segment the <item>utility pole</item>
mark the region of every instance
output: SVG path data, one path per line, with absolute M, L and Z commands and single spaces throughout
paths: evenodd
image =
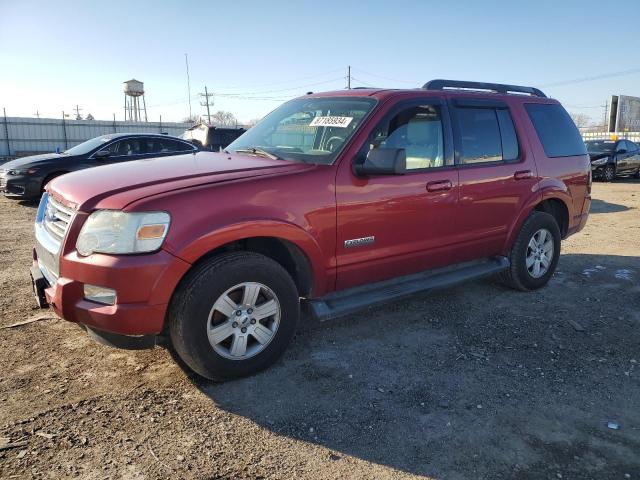
M 603 128 L 608 131 L 608 99 L 603 106 L 604 112 L 603 124 Z
M 351 67 L 349 64 L 348 68 L 347 81 L 348 79 L 347 89 L 351 89 Z
M 199 103 L 202 106 L 206 106 L 207 110 L 207 117 L 209 125 L 211 123 L 210 114 L 210 106 L 213 106 L 214 104 L 213 100 L 209 102 L 209 98 L 214 96 L 214 94 L 212 93 L 208 93 L 207 86 L 205 86 L 205 93 L 199 93 L 199 95 L 205 99 L 204 102 Z
M 191 98 L 190 89 L 190 81 L 189 72 L 188 55 L 186 52 L 185 54 L 186 73 L 187 77 L 188 96 L 189 106 L 189 117 L 191 120 L 192 116 Z
M 39 119 L 40 118 L 40 114 L 38 110 L 37 110 L 35 114 L 33 115 L 35 116 Z
M 78 105 L 77 104 L 74 110 L 76 111 L 76 120 L 82 120 L 82 117 L 80 115 L 80 111 L 84 110 L 78 107 L 80 106 Z

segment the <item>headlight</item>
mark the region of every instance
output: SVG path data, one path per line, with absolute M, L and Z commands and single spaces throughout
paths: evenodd
M 30 168 L 26 169 L 17 169 L 9 170 L 7 171 L 8 175 L 20 175 L 33 174 L 37 172 L 37 169 L 33 168 Z
M 76 243 L 76 249 L 80 255 L 87 256 L 93 253 L 122 254 L 129 254 L 151 252 L 160 248 L 167 234 L 170 223 L 170 215 L 165 212 L 137 212 L 129 213 L 113 210 L 100 210 L 91 214 L 84 224 L 82 228 Z
M 593 165 L 603 165 L 607 163 L 608 159 L 609 158 L 600 158 L 602 159 L 595 160 L 590 163 Z

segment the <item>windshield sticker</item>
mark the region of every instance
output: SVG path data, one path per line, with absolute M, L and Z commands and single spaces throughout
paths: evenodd
M 331 127 L 346 128 L 350 124 L 354 117 L 334 116 L 320 116 L 314 118 L 308 126 L 315 127 Z

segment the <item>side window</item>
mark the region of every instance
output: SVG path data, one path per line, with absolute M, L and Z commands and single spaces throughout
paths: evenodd
M 162 153 L 170 152 L 174 152 L 191 151 L 194 149 L 190 145 L 185 143 L 176 141 L 169 139 L 163 139 L 158 143 L 162 143 Z
M 633 142 L 627 140 L 626 142 L 628 147 L 628 151 L 637 153 L 637 152 L 639 149 L 638 145 Z
M 122 141 L 118 141 L 111 144 L 107 147 L 103 149 L 109 150 L 108 151 L 112 154 L 110 155 L 118 155 L 118 152 L 120 147 L 123 142 Z
M 145 140 L 145 144 L 146 148 L 145 152 L 149 154 L 159 153 L 163 152 L 161 143 L 157 140 L 152 138 L 148 138 L 146 139 Z
M 525 107 L 537 133 L 547 157 L 560 157 L 582 155 L 587 155 L 586 147 L 578 130 L 570 116 L 562 106 L 558 104 L 544 104 L 528 103 Z
M 368 149 L 381 148 L 389 148 L 406 149 L 407 170 L 411 170 L 440 167 L 444 165 L 444 153 L 443 130 L 441 112 L 438 106 L 423 105 L 411 107 L 401 111 L 388 121 L 383 121 L 375 129 L 370 137 Z
M 503 160 L 503 151 L 502 140 L 496 110 L 488 108 L 457 108 L 456 114 L 460 131 L 460 161 L 464 164 L 470 164 L 499 161 Z

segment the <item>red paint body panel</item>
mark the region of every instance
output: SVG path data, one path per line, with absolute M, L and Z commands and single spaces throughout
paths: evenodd
M 569 213 L 569 235 L 583 227 L 590 207 L 588 157 L 546 158 L 523 103 L 556 103 L 546 98 L 420 90 L 356 90 L 322 93 L 314 96 L 371 96 L 379 102 L 332 165 L 312 165 L 233 154 L 202 153 L 133 162 L 80 171 L 58 178 L 48 186 L 52 196 L 78 207 L 79 212 L 66 237 L 60 261 L 60 282 L 45 293 L 57 313 L 65 319 L 115 333 L 134 335 L 159 333 L 164 326 L 166 309 L 178 284 L 193 263 L 217 248 L 238 240 L 257 237 L 277 237 L 297 246 L 309 263 L 313 278 L 312 296 L 468 260 L 507 253 L 522 223 L 533 208 L 544 199 L 558 199 L 565 204 Z M 370 130 L 398 101 L 426 97 L 448 100 L 453 97 L 500 99 L 509 105 L 519 141 L 520 157 L 517 161 L 488 165 L 453 166 L 408 174 L 363 178 L 355 176 L 351 162 L 368 137 Z M 94 255 L 84 258 L 75 253 L 75 242 L 85 218 L 95 209 L 123 209 L 127 211 L 167 211 L 171 216 L 171 226 L 161 251 L 152 254 L 133 256 Z M 116 306 L 102 306 L 82 299 L 84 282 L 114 288 L 119 296 Z M 345 241 L 372 236 L 376 242 L 360 248 L 345 248 Z M 428 191 L 427 183 L 450 182 L 448 191 Z

